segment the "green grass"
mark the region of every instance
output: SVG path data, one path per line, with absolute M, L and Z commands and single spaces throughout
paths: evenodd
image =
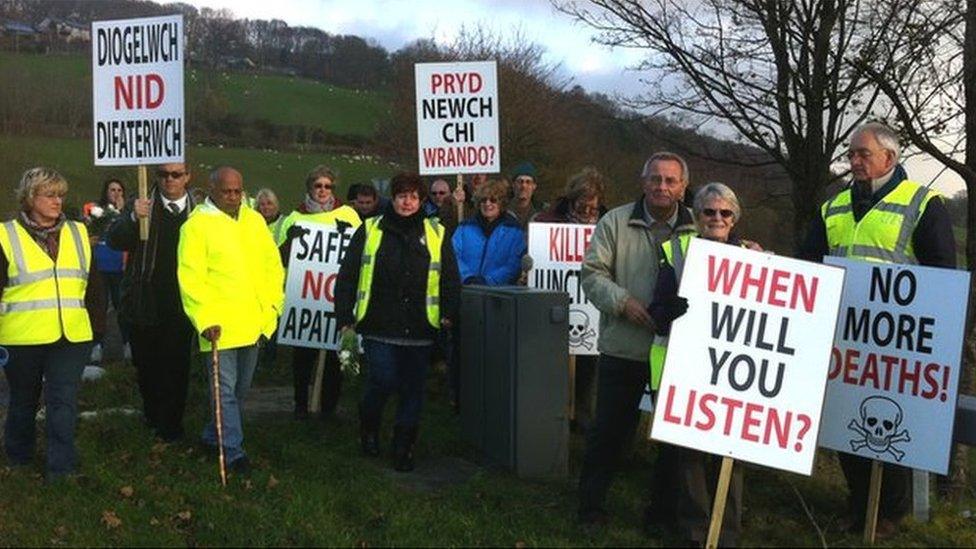
M 323 127 L 332 133 L 363 136 L 373 135 L 378 122 L 389 115 L 389 99 L 380 93 L 340 88 L 323 82 L 283 76 L 222 73 L 215 76 L 229 102 L 231 112 L 241 114 L 247 118 L 264 119 L 280 125 Z M 190 70 L 187 76 L 188 86 L 192 86 L 200 71 Z
M 389 114 L 389 97 L 384 93 L 343 88 L 307 79 L 273 75 L 261 75 L 215 71 L 206 73 L 214 86 L 221 91 L 228 112 L 239 115 L 246 120 L 264 119 L 276 125 L 317 127 L 334 134 L 369 137 L 374 134 L 376 125 Z M 81 55 L 34 55 L 0 52 L 0 62 L 4 75 L 50 83 L 60 89 L 88 98 L 91 94 L 91 66 L 89 57 Z M 185 75 L 185 96 L 188 109 L 201 96 L 204 73 L 197 69 L 189 69 Z M 44 93 L 40 100 L 61 96 Z
M 644 533 L 638 525 L 652 470 L 654 446 L 637 440 L 610 493 L 608 507 L 614 519 L 610 528 L 589 531 L 575 525 L 575 480 L 524 481 L 496 468 L 480 468 L 465 481 L 437 486 L 424 485 L 391 471 L 387 460 L 360 457 L 353 410 L 361 389 L 358 379 L 346 384 L 338 420 L 294 422 L 286 412 L 247 419 L 244 443 L 256 467 L 250 480 L 232 478 L 226 490 L 219 486 L 215 459 L 202 454 L 193 444 L 155 445 L 137 416 L 111 415 L 82 421 L 77 434 L 84 476 L 50 487 L 42 482 L 39 462 L 29 468 L 9 469 L 0 456 L 0 539 L 6 545 L 303 545 L 378 546 L 449 545 L 605 546 L 666 545 L 679 541 L 660 531 Z M 814 476 L 809 478 L 752 467 L 746 469 L 744 546 L 820 546 L 815 521 L 830 546 L 860 546 L 859 537 L 840 533 L 837 525 L 844 512 L 844 488 L 833 456 L 821 453 Z M 449 412 L 442 379 L 432 373 L 417 452 L 419 464 L 441 459 L 471 459 L 471 451 L 463 444 L 458 419 Z M 936 503 L 933 521 L 925 525 L 908 521 L 899 536 L 880 544 L 895 546 L 974 546 L 976 530 L 960 513 L 961 507 Z M 139 406 L 132 367 L 115 363 L 101 382 L 83 386 L 81 410 Z M 192 441 L 206 417 L 206 380 L 201 368 L 193 369 L 186 425 Z M 259 370 L 255 386 L 289 384 L 288 351 L 282 351 L 274 370 Z M 570 444 L 572 475 L 578 474 L 583 439 L 575 434 Z M 116 517 L 122 522 L 110 527 L 104 516 Z M 389 416 L 383 446 L 388 447 Z
M 262 187 L 270 187 L 278 194 L 283 210 L 290 211 L 299 201 L 304 191 L 304 178 L 308 171 L 318 164 L 328 164 L 339 172 L 339 195 L 344 197 L 348 185 L 377 177 L 388 178 L 397 167 L 387 162 L 362 156 L 286 153 L 261 150 L 188 146 L 188 153 L 194 172 L 191 185 L 206 187 L 206 174 L 216 165 L 227 164 L 238 168 L 244 176 L 245 188 L 252 194 Z M 91 141 L 87 139 L 62 139 L 0 136 L 0 172 L 3 178 L 0 197 L 0 211 L 6 219 L 15 208 L 12 191 L 24 170 L 33 166 L 44 165 L 57 169 L 68 179 L 70 187 L 67 204 L 77 206 L 99 197 L 103 180 L 110 176 L 120 177 L 131 194 L 136 189 L 137 171 L 136 167 L 112 168 L 94 167 Z

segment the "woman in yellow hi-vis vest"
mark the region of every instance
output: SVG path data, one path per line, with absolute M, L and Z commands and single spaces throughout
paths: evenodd
M 92 339 L 91 325 L 84 303 L 91 257 L 88 234 L 83 223 L 66 220 L 61 208 L 69 185 L 55 170 L 39 167 L 25 172 L 15 193 L 22 209 L 15 219 L 4 222 L 0 228 L 0 342 L 10 352 L 5 372 L 10 388 L 10 405 L 5 427 L 4 446 L 9 461 L 15 465 L 27 465 L 32 461 L 35 448 L 35 413 L 43 385 L 46 410 L 47 455 L 46 460 L 46 478 L 49 482 L 74 472 L 78 463 L 74 439 L 77 416 L 77 394 Z
M 346 330 L 353 327 L 362 336 L 368 370 L 364 393 L 360 406 L 361 448 L 367 456 L 379 456 L 379 427 L 386 400 L 395 392 L 399 396 L 393 438 L 394 468 L 399 471 L 413 470 L 413 446 L 417 436 L 425 382 L 433 345 L 440 329 L 449 329 L 456 316 L 460 294 L 460 279 L 451 244 L 440 224 L 425 217 L 420 205 L 426 194 L 426 187 L 417 174 L 400 173 L 391 179 L 392 206 L 382 215 L 370 218 L 357 230 L 349 245 L 336 282 L 336 321 Z
M 694 196 L 693 206 L 698 232 L 676 235 L 662 245 L 661 262 L 653 299 L 648 311 L 654 322 L 656 334 L 650 355 L 650 385 L 656 394 L 660 381 L 671 323 L 688 309 L 687 300 L 677 294 L 684 266 L 684 260 L 691 240 L 697 237 L 758 250 L 762 249 L 758 244 L 738 238 L 732 231 L 741 216 L 740 204 L 734 192 L 726 185 L 719 183 L 707 183 Z M 690 449 L 665 445 L 658 465 L 674 469 L 674 474 L 661 477 L 673 479 L 669 492 L 660 496 L 674 502 L 674 517 L 655 517 L 655 520 L 673 524 L 683 539 L 693 540 L 699 545 L 704 541 L 709 528 L 712 500 L 712 489 L 717 481 L 720 458 Z M 735 546 L 741 529 L 742 491 L 743 472 L 741 467 L 735 467 L 733 473 L 721 534 L 720 546 Z

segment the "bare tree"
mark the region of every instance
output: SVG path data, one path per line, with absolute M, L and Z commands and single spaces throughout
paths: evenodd
M 976 183 L 976 52 L 976 0 L 935 0 L 919 5 L 910 13 L 904 14 L 908 31 L 898 41 L 880 45 L 876 56 L 850 59 L 850 64 L 867 73 L 893 107 L 893 117 L 904 138 L 917 148 L 930 155 L 963 178 L 967 190 L 966 261 L 968 271 L 976 269 Z M 964 352 L 964 364 L 960 389 L 971 394 L 974 390 L 973 367 L 976 363 L 976 277 L 971 282 Z M 954 451 L 948 492 L 954 496 L 960 496 L 966 485 L 967 463 L 965 447 L 957 446 Z
M 893 11 L 882 12 L 874 5 L 853 0 L 701 0 L 693 3 L 682 0 L 597 0 L 556 3 L 557 8 L 599 31 L 598 41 L 607 45 L 647 50 L 647 56 L 638 68 L 648 74 L 649 91 L 635 101 L 641 106 L 670 116 L 683 125 L 730 127 L 786 170 L 793 184 L 792 198 L 795 210 L 794 244 L 798 246 L 817 211 L 827 185 L 835 178 L 829 168 L 853 129 L 867 118 L 875 107 L 878 91 L 858 68 L 844 61 L 851 56 L 870 56 L 875 47 L 903 30 L 897 16 L 906 7 L 892 0 Z

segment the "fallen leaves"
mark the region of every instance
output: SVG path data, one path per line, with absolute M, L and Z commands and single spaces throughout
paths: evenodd
M 192 513 L 188 508 L 187 510 L 181 511 L 176 514 L 176 518 L 178 522 L 183 523 L 189 523 L 192 518 Z
M 127 485 L 120 488 L 119 493 L 123 498 L 130 498 L 134 495 L 134 491 L 133 486 Z
M 110 530 L 119 528 L 122 524 L 122 520 L 118 517 L 114 510 L 103 510 L 101 518 L 101 522 L 105 525 L 106 529 Z
M 267 489 L 272 489 L 276 487 L 279 483 L 279 482 L 275 477 L 274 475 L 270 475 L 268 480 L 267 483 Z

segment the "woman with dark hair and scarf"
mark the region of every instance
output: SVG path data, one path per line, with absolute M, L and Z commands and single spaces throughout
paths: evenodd
M 43 386 L 46 406 L 46 479 L 49 483 L 76 471 L 78 460 L 74 440 L 77 417 L 77 395 L 92 336 L 92 329 L 84 301 L 87 292 L 91 253 L 87 230 L 82 223 L 67 220 L 62 210 L 68 187 L 66 180 L 55 170 L 39 167 L 25 172 L 15 192 L 22 211 L 15 217 L 0 226 L 0 344 L 9 350 L 9 362 L 4 369 L 10 388 L 10 404 L 5 426 L 4 447 L 10 464 L 26 467 L 32 461 L 35 448 L 36 410 Z

